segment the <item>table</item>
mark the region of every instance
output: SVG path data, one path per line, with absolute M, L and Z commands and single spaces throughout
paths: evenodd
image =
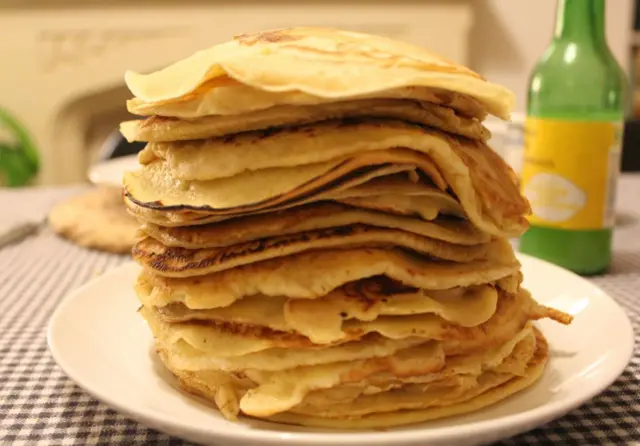
M 183 441 L 149 429 L 115 412 L 86 394 L 62 373 L 48 352 L 46 341 L 47 322 L 58 302 L 71 290 L 101 273 L 126 261 L 127 256 L 117 256 L 90 251 L 72 245 L 46 230 L 16 244 L 0 249 L 0 445 L 140 445 L 147 444 L 170 445 L 186 445 Z M 567 445 L 620 444 L 640 443 L 640 353 L 637 348 L 635 356 L 621 377 L 607 390 L 589 403 L 553 423 L 501 443 L 501 445 L 539 445 L 552 443 Z M 618 219 L 615 237 L 615 256 L 610 274 L 590 279 L 613 296 L 627 311 L 632 320 L 636 334 L 636 347 L 640 340 L 640 202 L 636 197 L 640 189 L 640 176 L 626 176 L 621 177 L 618 200 Z M 0 191 L 0 215 L 2 219 L 17 219 L 44 215 L 51 204 L 83 188 L 66 188 L 28 189 L 20 191 Z

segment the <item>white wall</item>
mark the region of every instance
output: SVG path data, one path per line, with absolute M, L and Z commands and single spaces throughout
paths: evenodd
M 473 0 L 475 9 L 474 26 L 471 33 L 470 63 L 473 69 L 481 73 L 491 81 L 502 84 L 511 89 L 518 95 L 517 110 L 522 111 L 526 105 L 526 84 L 529 73 L 549 42 L 552 36 L 555 17 L 556 0 Z M 631 32 L 633 17 L 633 0 L 607 0 L 607 34 L 609 45 L 617 58 L 628 73 Z

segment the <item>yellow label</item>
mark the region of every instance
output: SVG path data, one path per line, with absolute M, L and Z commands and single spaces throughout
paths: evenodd
M 575 121 L 568 121 L 534 118 L 528 118 L 525 127 L 525 149 L 521 177 L 522 192 L 531 203 L 532 213 L 529 219 L 532 225 L 544 226 L 568 229 L 599 229 L 613 226 L 616 186 L 620 162 L 620 142 L 621 124 L 613 122 Z

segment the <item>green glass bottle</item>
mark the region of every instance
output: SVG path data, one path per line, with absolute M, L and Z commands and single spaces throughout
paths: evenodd
M 605 0 L 558 0 L 555 37 L 532 73 L 529 84 L 524 154 L 521 183 L 522 191 L 531 203 L 530 229 L 520 238 L 520 251 L 549 261 L 583 275 L 597 274 L 606 271 L 610 267 L 616 190 L 620 167 L 620 150 L 622 130 L 628 100 L 626 76 L 607 46 L 605 34 Z

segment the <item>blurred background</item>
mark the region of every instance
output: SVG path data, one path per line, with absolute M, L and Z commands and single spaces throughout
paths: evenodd
M 123 144 L 116 131 L 119 122 L 130 118 L 125 109 L 125 102 L 130 96 L 123 83 L 123 74 L 126 69 L 148 72 L 240 33 L 298 25 L 321 25 L 379 34 L 414 42 L 474 69 L 490 80 L 507 86 L 516 93 L 518 102 L 512 123 L 487 122 L 495 136 L 492 145 L 518 170 L 521 147 L 521 113 L 526 105 L 526 90 L 528 75 L 552 37 L 556 0 L 406 0 L 382 1 L 375 0 L 329 1 L 161 0 L 0 0 L 0 145 L 26 144 L 38 152 L 41 164 L 35 183 L 50 185 L 86 181 L 88 167 L 99 161 L 140 149 Z M 640 55 L 636 50 L 640 42 L 635 30 L 640 28 L 635 0 L 608 0 L 607 5 L 607 33 L 609 46 L 628 75 L 634 89 L 640 79 Z M 640 119 L 640 104 L 630 111 L 625 139 L 623 170 L 640 170 L 637 151 L 628 149 L 636 138 L 636 119 Z

